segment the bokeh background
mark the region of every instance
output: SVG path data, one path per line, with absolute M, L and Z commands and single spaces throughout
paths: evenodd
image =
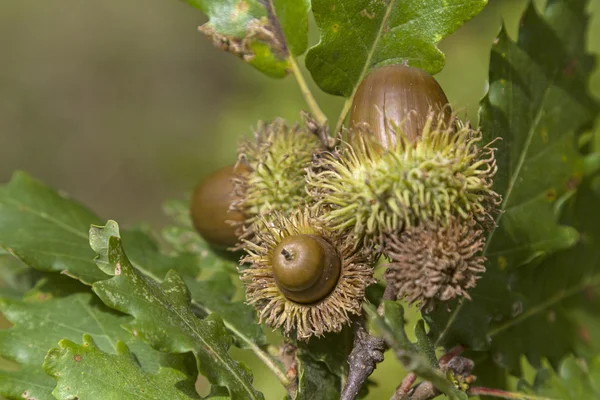
M 70 0 L 0 0 L 0 182 L 8 181 L 14 170 L 24 170 L 54 187 L 62 189 L 89 206 L 102 217 L 114 219 L 125 225 L 146 221 L 159 228 L 167 221 L 160 210 L 163 200 L 183 197 L 204 175 L 235 160 L 236 146 L 241 137 L 250 135 L 257 121 L 281 116 L 294 121 L 305 105 L 293 78 L 274 80 L 264 76 L 235 57 L 217 50 L 195 28 L 207 20 L 196 10 L 177 0 L 114 0 L 92 1 Z M 514 39 L 519 19 L 527 0 L 489 0 L 489 5 L 480 15 L 440 44 L 447 57 L 446 68 L 437 77 L 455 108 L 463 109 L 470 121 L 477 121 L 478 100 L 485 94 L 490 46 L 503 20 Z M 372 390 L 372 398 L 388 398 L 403 374 L 391 356 L 372 376 L 380 385 Z M 592 14 L 588 45 L 590 51 L 600 54 L 600 0 L 592 0 L 590 10 Z M 256 386 L 265 392 L 267 399 L 281 398 L 283 391 L 269 374 L 256 371 Z M 342 103 L 341 99 L 323 94 L 313 85 L 317 99 L 334 122 Z M 600 98 L 600 72 L 592 78 L 592 90 Z M 313 23 L 311 35 L 313 45 L 319 39 Z

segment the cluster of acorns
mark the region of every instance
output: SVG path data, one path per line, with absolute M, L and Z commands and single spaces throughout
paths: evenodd
M 373 269 L 381 255 L 388 260 L 385 280 L 397 290 L 397 298 L 420 304 L 423 313 L 432 311 L 436 304 L 456 298 L 469 298 L 467 290 L 473 287 L 483 271 L 485 259 L 480 253 L 484 245 L 483 230 L 493 225 L 493 213 L 501 198 L 492 190 L 492 179 L 496 171 L 494 151 L 489 145 L 481 146 L 482 133 L 462 124 L 451 112 L 445 94 L 432 76 L 418 69 L 396 65 L 374 69 L 360 85 L 352 105 L 349 128 L 333 150 L 325 148 L 317 136 L 300 126 L 290 126 L 281 120 L 258 126 L 254 139 L 241 144 L 237 164 L 217 172 L 199 184 L 192 200 L 191 216 L 198 231 L 210 244 L 244 250 L 246 254 L 240 261 L 240 276 L 245 286 L 247 302 L 255 306 L 261 321 L 301 340 L 328 332 L 337 332 L 361 311 L 367 286 L 374 283 Z

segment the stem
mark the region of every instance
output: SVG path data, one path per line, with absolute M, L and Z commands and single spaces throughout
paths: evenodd
M 341 395 L 340 400 L 353 400 L 358 396 L 359 392 L 369 377 L 373 372 L 379 362 L 383 361 L 384 357 L 384 353 L 388 347 L 384 339 L 378 338 L 373 336 L 368 333 L 365 327 L 366 320 L 364 313 L 354 324 L 355 334 L 353 348 L 348 358 L 349 366 L 349 373 Z M 381 300 L 390 300 L 395 299 L 396 295 L 395 288 L 391 285 L 387 285 Z M 382 313 L 382 308 L 377 312 Z
M 355 328 L 354 346 L 348 358 L 349 366 L 350 364 L 349 372 L 346 384 L 343 389 L 340 400 L 354 400 L 358 395 L 365 382 L 375 369 L 377 364 L 384 360 L 384 353 L 387 348 L 384 340 L 369 335 L 365 327 L 365 319 L 363 315 L 359 320 L 355 321 L 354 330 Z
M 474 387 L 469 389 L 467 393 L 472 396 L 488 396 L 500 398 L 504 399 L 525 400 L 557 400 L 551 398 L 525 394 L 512 392 L 508 392 L 501 390 L 482 387 Z
M 335 128 L 334 134 L 338 134 L 341 130 L 347 114 L 352 104 L 353 97 L 349 97 L 351 98 L 347 98 L 340 113 L 340 115 L 337 121 Z
M 320 108 L 318 104 L 312 94 L 304 78 L 294 57 L 291 54 L 288 58 L 288 62 L 290 63 L 291 69 L 294 75 L 307 104 L 312 113 L 314 117 L 320 125 L 325 126 L 328 121 L 327 117 Z

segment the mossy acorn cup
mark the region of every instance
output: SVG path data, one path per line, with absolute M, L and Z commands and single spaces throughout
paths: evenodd
M 190 205 L 190 214 L 194 227 L 202 237 L 212 246 L 223 249 L 235 246 L 238 240 L 237 231 L 237 226 L 244 221 L 244 215 L 237 211 L 230 211 L 231 204 L 238 198 L 234 195 L 234 188 L 233 179 L 248 172 L 243 163 L 236 166 L 230 165 L 216 171 L 202 180 L 195 188 Z
M 430 114 L 434 114 L 435 118 L 431 123 L 436 126 L 439 119 L 449 125 L 452 118 L 452 112 L 445 93 L 435 78 L 425 71 L 420 69 L 401 65 L 390 65 L 376 68 L 367 75 L 358 88 L 350 110 L 349 125 L 351 134 L 349 140 L 352 145 L 355 141 L 352 132 L 359 132 L 361 127 L 366 127 L 384 148 L 390 148 L 395 146 L 397 141 L 395 136 L 389 128 L 390 123 L 404 134 L 409 141 L 413 142 L 421 136 Z
M 341 142 L 338 155 L 326 155 L 317 160 L 316 167 L 308 171 L 307 188 L 317 207 L 328 211 L 322 218 L 334 230 L 352 229 L 357 238 L 378 253 L 385 250 L 387 237 L 400 235 L 405 230 L 425 224 L 433 224 L 441 228 L 448 227 L 454 217 L 465 223 L 473 218 L 479 226 L 490 227 L 494 224 L 493 216 L 501 198 L 493 190 L 493 177 L 497 169 L 494 154 L 495 150 L 489 143 L 482 146 L 483 134 L 457 119 L 451 110 L 444 92 L 432 76 L 421 70 L 401 65 L 375 68 L 361 83 L 353 103 L 347 142 Z

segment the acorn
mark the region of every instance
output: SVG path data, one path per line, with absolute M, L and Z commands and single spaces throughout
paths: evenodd
M 320 213 L 307 207 L 302 207 L 289 213 L 275 212 L 267 218 L 263 216 L 256 222 L 259 226 L 252 240 L 244 240 L 244 249 L 248 255 L 241 260 L 240 275 L 245 287 L 247 302 L 256 308 L 261 321 L 274 328 L 281 328 L 284 334 L 302 340 L 307 340 L 313 336 L 320 336 L 327 332 L 339 332 L 343 326 L 349 324 L 352 316 L 361 314 L 366 287 L 374 282 L 371 255 L 356 247 L 356 242 L 345 232 L 331 231 L 319 217 Z
M 342 142 L 336 154 L 326 154 L 316 160 L 307 177 L 307 189 L 315 201 L 315 207 L 328 210 L 323 218 L 334 229 L 352 229 L 357 239 L 377 252 L 383 251 L 385 235 L 400 234 L 404 229 L 434 222 L 446 227 L 454 217 L 466 221 L 473 219 L 483 227 L 490 228 L 494 226 L 494 216 L 501 198 L 493 189 L 493 178 L 497 169 L 494 149 L 491 143 L 482 144 L 483 134 L 462 123 L 450 112 L 445 95 L 434 79 L 423 71 L 404 66 L 389 66 L 375 69 L 361 84 L 354 103 L 348 143 Z
M 341 266 L 340 256 L 334 246 L 321 236 L 310 234 L 301 234 L 287 237 L 280 242 L 273 252 L 272 263 L 274 279 L 281 292 L 289 299 L 298 303 L 307 304 L 317 302 L 332 292 L 340 276 Z
M 452 121 L 452 111 L 445 93 L 433 76 L 423 70 L 403 65 L 390 65 L 373 69 L 360 84 L 354 97 L 350 111 L 349 124 L 350 129 L 349 140 L 351 144 L 355 144 L 359 128 L 366 128 L 384 148 L 393 148 L 397 142 L 395 132 L 389 129 L 390 124 L 394 126 L 396 131 L 401 131 L 409 142 L 414 142 L 421 136 L 430 114 L 434 115 L 431 122 L 434 126 L 441 122 L 448 127 Z
M 242 163 L 236 166 L 230 165 L 216 171 L 205 178 L 196 186 L 191 199 L 190 212 L 191 219 L 196 230 L 210 245 L 220 248 L 234 247 L 238 240 L 236 224 L 243 222 L 245 218 L 243 214 L 238 211 L 230 211 L 233 202 L 237 200 L 234 191 L 233 178 L 247 174 L 247 169 Z

